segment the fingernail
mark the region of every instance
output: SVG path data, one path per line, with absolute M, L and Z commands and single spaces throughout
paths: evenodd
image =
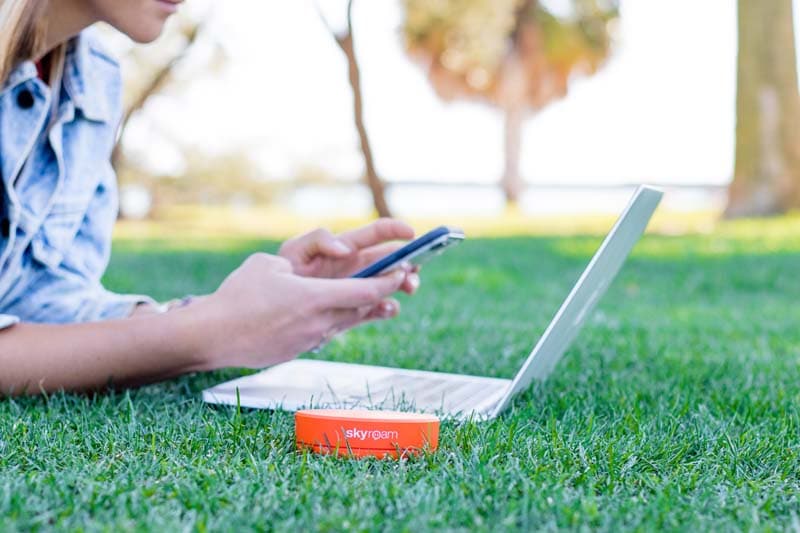
M 409 276 L 409 282 L 411 285 L 413 289 L 417 289 L 419 287 L 420 283 L 420 279 L 418 275 L 414 274 L 413 274 Z
M 393 303 L 389 302 L 383 302 L 381 305 L 381 312 L 382 316 L 386 317 L 390 316 L 394 314 L 395 307 Z
M 333 247 L 339 252 L 345 254 L 349 254 L 352 250 L 345 244 L 341 241 L 337 240 L 333 242 Z

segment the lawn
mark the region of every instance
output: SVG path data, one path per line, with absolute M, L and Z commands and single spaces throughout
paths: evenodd
M 0 530 L 41 528 L 106 529 L 427 530 L 431 529 L 778 530 L 800 527 L 800 218 L 720 225 L 712 233 L 683 236 L 646 236 L 550 380 L 519 397 L 504 416 L 489 423 L 443 424 L 439 452 L 404 462 L 359 461 L 300 454 L 293 449 L 293 419 L 289 413 L 206 407 L 198 394 L 204 387 L 243 372 L 235 370 L 192 376 L 136 390 L 89 396 L 67 395 L 0 401 Z M 403 299 L 404 315 L 392 322 L 364 327 L 327 346 L 320 358 L 511 378 L 600 242 L 598 236 L 520 237 L 473 239 L 426 268 L 420 295 Z M 144 291 L 162 299 L 210 290 L 253 249 L 275 250 L 276 242 L 249 240 L 191 244 L 172 237 L 165 240 L 118 240 L 106 283 L 118 291 Z

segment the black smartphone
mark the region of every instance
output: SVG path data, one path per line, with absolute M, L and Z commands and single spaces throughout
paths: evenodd
M 403 263 L 408 262 L 415 264 L 420 264 L 442 253 L 448 248 L 463 241 L 465 236 L 461 229 L 445 226 L 440 226 L 407 244 L 394 252 L 384 257 L 352 276 L 354 278 L 365 278 L 383 274 L 396 268 Z

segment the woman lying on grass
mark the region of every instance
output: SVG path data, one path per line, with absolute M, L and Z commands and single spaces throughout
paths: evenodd
M 133 385 L 187 373 L 231 366 L 262 367 L 289 359 L 337 333 L 369 320 L 395 317 L 400 307 L 389 295 L 399 290 L 412 294 L 420 282 L 414 272 L 399 272 L 373 279 L 342 279 L 386 253 L 393 246 L 389 241 L 413 238 L 413 231 L 402 223 L 387 219 L 336 237 L 322 229 L 286 242 L 277 256 L 258 253 L 250 257 L 210 295 L 161 307 L 148 297 L 113 294 L 99 283 L 108 261 L 111 230 L 116 217 L 116 181 L 109 161 L 121 112 L 121 84 L 118 64 L 105 53 L 87 27 L 102 20 L 140 43 L 154 40 L 181 0 L 0 0 L 0 279 L 0 394 L 19 394 L 58 390 L 85 390 L 114 384 Z

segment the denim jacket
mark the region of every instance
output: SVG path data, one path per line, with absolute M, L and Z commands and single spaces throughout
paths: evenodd
M 51 118 L 51 89 L 38 78 L 35 65 L 29 61 L 17 65 L 0 92 L 0 279 L 0 329 L 19 321 L 61 323 L 94 321 L 128 316 L 137 303 L 151 300 L 139 295 L 119 295 L 105 290 L 100 281 L 109 259 L 112 229 L 117 213 L 117 185 L 110 158 L 121 113 L 121 80 L 119 64 L 103 51 L 91 30 L 86 30 L 68 44 L 56 118 Z

